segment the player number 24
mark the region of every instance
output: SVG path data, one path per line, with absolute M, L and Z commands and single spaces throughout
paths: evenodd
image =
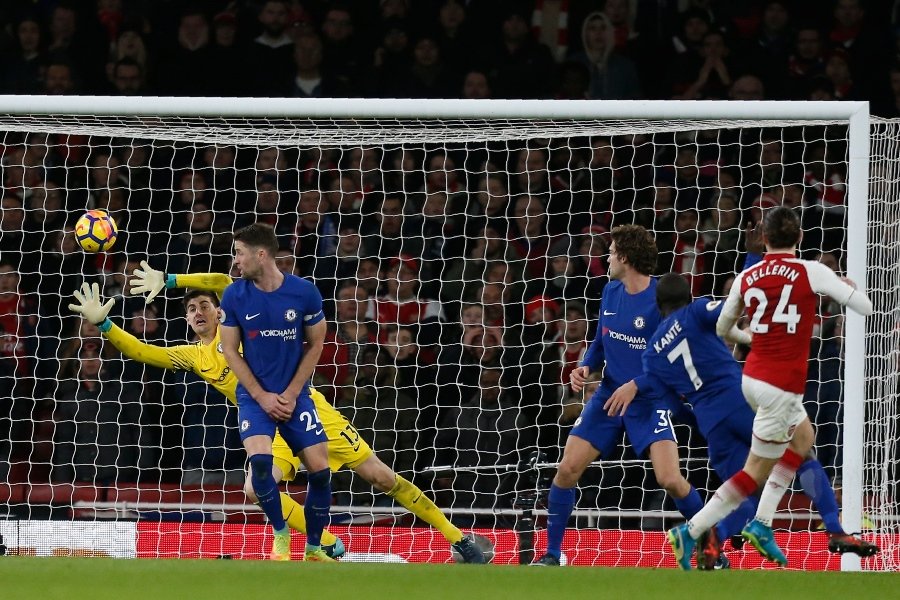
M 771 319 L 771 323 L 784 323 L 788 334 L 796 333 L 797 325 L 801 318 L 796 304 L 790 304 L 790 296 L 793 289 L 793 285 L 784 285 L 779 300 Z M 749 328 L 754 333 L 767 333 L 770 325 L 760 322 L 767 308 L 768 302 L 764 292 L 758 288 L 748 288 L 744 295 L 744 302 L 748 307 L 752 300 L 756 300 L 758 304 L 752 316 Z

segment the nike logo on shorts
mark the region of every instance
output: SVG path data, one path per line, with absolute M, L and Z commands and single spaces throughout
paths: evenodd
M 661 428 L 655 428 L 653 432 L 655 434 L 662 433 L 660 432 L 666 431 L 670 428 L 666 427 L 663 427 Z

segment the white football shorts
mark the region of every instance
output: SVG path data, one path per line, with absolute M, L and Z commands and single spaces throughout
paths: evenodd
M 753 453 L 763 458 L 776 459 L 781 457 L 793 436 L 794 430 L 808 416 L 802 404 L 803 395 L 786 391 L 767 383 L 744 375 L 742 379 L 742 390 L 745 398 L 756 414 L 753 423 L 753 436 L 751 447 Z

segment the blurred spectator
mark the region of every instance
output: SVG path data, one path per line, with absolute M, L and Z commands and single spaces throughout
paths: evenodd
M 406 216 L 404 212 L 404 201 L 400 196 L 388 195 L 382 199 L 381 206 L 372 218 L 366 219 L 363 223 L 360 233 L 363 237 L 363 246 L 365 250 L 365 255 L 377 257 L 384 262 L 402 255 L 413 257 L 421 256 L 423 240 L 420 235 L 416 235 L 417 230 L 421 231 L 414 219 Z
M 132 28 L 128 28 L 121 31 L 110 53 L 110 59 L 107 65 L 107 79 L 113 83 L 114 87 L 119 87 L 116 83 L 116 67 L 123 61 L 139 74 L 142 84 L 146 82 L 148 70 L 150 66 L 150 59 L 145 42 L 140 32 Z
M 124 58 L 119 60 L 113 65 L 111 77 L 115 94 L 126 96 L 146 95 L 145 74 L 141 65 L 133 59 L 128 58 Z
M 25 213 L 22 200 L 15 196 L 7 194 L 0 201 L 0 242 L 0 253 L 3 257 L 5 262 L 14 266 L 14 270 L 18 270 L 21 261 L 26 247 L 26 237 L 24 229 Z
M 838 100 L 852 100 L 857 99 L 858 95 L 847 54 L 842 49 L 835 49 L 828 56 L 825 63 L 825 77 L 831 82 L 834 92 L 834 98 Z
M 467 19 L 466 3 L 459 0 L 441 0 L 438 12 L 438 26 L 436 39 L 440 47 L 442 59 L 452 77 L 457 78 L 462 74 L 467 66 L 473 63 L 473 44 L 469 41 L 473 39 Z
M 550 98 L 555 87 L 553 59 L 548 48 L 534 40 L 529 29 L 527 9 L 511 6 L 502 20 L 500 44 L 492 49 L 487 57 L 491 62 L 489 74 L 496 97 L 503 98 Z
M 212 22 L 213 32 L 212 42 L 210 46 L 210 76 L 211 86 L 209 95 L 234 96 L 247 94 L 253 95 L 252 91 L 247 92 L 247 82 L 241 77 L 234 77 L 234 70 L 236 65 L 245 64 L 247 57 L 243 45 L 239 43 L 238 20 L 233 12 L 224 11 L 215 15 Z
M 788 74 L 789 97 L 793 99 L 805 99 L 810 82 L 814 77 L 824 76 L 825 68 L 825 57 L 823 41 L 821 32 L 816 27 L 804 26 L 797 30 L 794 42 L 794 50 L 788 61 Z
M 154 75 L 156 79 L 154 88 L 164 95 L 187 96 L 207 96 L 210 89 L 219 89 L 222 83 L 214 78 L 221 75 L 211 69 L 213 54 L 209 42 L 209 24 L 204 13 L 189 8 L 180 16 L 176 40 L 168 40 L 159 50 L 159 64 Z
M 589 97 L 593 99 L 633 99 L 641 95 L 637 71 L 633 62 L 615 51 L 615 41 L 613 28 L 606 15 L 601 12 L 595 12 L 588 16 L 582 27 L 584 50 L 573 58 L 588 67 L 590 78 Z
M 329 397 L 334 398 L 334 403 L 339 407 L 352 405 L 354 393 L 353 385 L 357 378 L 357 371 L 362 365 L 364 347 L 377 343 L 377 326 L 365 315 L 371 298 L 365 289 L 357 286 L 355 282 L 347 281 L 339 286 L 336 295 L 336 312 L 334 321 L 329 323 L 329 328 L 325 339 L 323 352 L 316 370 L 314 382 Z M 328 390 L 332 390 L 332 394 L 328 395 Z
M 477 388 L 463 397 L 463 402 L 448 411 L 441 420 L 439 432 L 434 444 L 437 449 L 437 464 L 461 467 L 516 465 L 526 450 L 535 443 L 535 428 L 522 414 L 510 389 L 514 382 L 506 382 L 505 386 L 501 385 L 502 370 L 498 368 L 480 369 Z M 452 490 L 454 504 L 484 508 L 505 508 L 511 505 L 515 491 L 515 478 L 511 475 L 499 475 L 497 471 L 485 470 L 469 471 L 457 470 L 447 482 Z
M 47 59 L 44 50 L 41 27 L 37 19 L 31 16 L 26 16 L 15 25 L 15 40 L 17 46 L 14 53 L 7 59 L 3 73 L 4 93 L 17 94 L 40 94 L 43 90 L 43 70 Z
M 258 15 L 258 21 L 262 28 L 261 34 L 254 38 L 247 49 L 246 56 L 248 70 L 246 94 L 250 96 L 276 96 L 285 94 L 282 85 L 290 80 L 295 70 L 294 59 L 295 54 L 294 41 L 286 32 L 289 8 L 287 0 L 264 0 L 261 4 Z
M 443 61 L 442 51 L 437 41 L 433 36 L 421 34 L 413 45 L 412 60 L 407 73 L 402 79 L 399 85 L 385 91 L 388 97 L 425 98 L 445 98 L 451 96 L 459 87 L 459 74 L 450 72 Z
M 737 57 L 740 66 L 759 76 L 772 98 L 785 98 L 787 91 L 787 66 L 792 44 L 790 24 L 789 4 L 787 0 L 766 0 L 762 10 L 762 17 L 757 36 L 743 49 Z
M 543 276 L 546 270 L 547 252 L 551 242 L 551 238 L 547 230 L 547 223 L 546 210 L 544 204 L 538 197 L 527 195 L 519 198 L 514 205 L 508 238 L 510 246 L 516 251 L 521 261 L 524 261 L 526 271 L 529 277 L 539 278 Z
M 520 279 L 523 267 L 519 256 L 507 243 L 506 239 L 491 225 L 471 231 L 466 241 L 465 260 L 457 260 L 449 262 L 442 276 L 440 295 L 445 302 L 458 301 L 462 298 L 471 298 L 472 289 L 487 279 L 488 267 L 495 261 L 512 264 L 515 272 Z
M 692 100 L 697 99 L 723 99 L 727 97 L 727 91 L 732 82 L 734 69 L 729 60 L 731 52 L 722 33 L 718 31 L 711 31 L 704 36 L 701 54 L 703 61 L 698 71 L 690 74 L 693 79 L 685 79 L 675 84 L 674 89 L 676 99 Z
M 480 375 L 482 368 L 500 368 L 503 351 L 501 336 L 495 328 L 487 328 L 469 327 L 456 343 L 442 344 L 438 349 L 437 366 L 438 404 L 445 413 L 447 408 L 458 407 L 468 398 L 478 393 Z
M 470 71 L 463 77 L 463 84 L 461 98 L 468 99 L 484 99 L 491 98 L 492 92 L 487 76 L 483 71 Z
M 301 35 L 296 40 L 294 46 L 294 53 L 295 75 L 288 95 L 294 97 L 341 97 L 347 95 L 340 82 L 321 70 L 323 55 L 323 49 L 321 39 L 314 35 Z
M 104 376 L 103 365 L 97 345 L 90 344 L 83 347 L 78 355 L 78 366 L 75 379 L 63 382 L 60 386 L 54 417 L 56 424 L 54 443 L 52 479 L 57 482 L 70 482 L 77 481 L 104 484 L 137 480 L 137 465 L 141 450 L 138 445 L 141 409 L 139 401 L 140 387 L 132 383 L 121 383 L 115 378 Z
M 479 227 L 490 227 L 493 232 L 504 234 L 508 231 L 508 211 L 510 207 L 510 199 L 505 176 L 499 173 L 487 173 L 486 176 L 477 176 L 474 193 L 470 187 L 469 200 L 466 210 L 467 221 Z
M 385 274 L 385 290 L 384 294 L 370 301 L 366 314 L 367 318 L 375 321 L 381 326 L 419 325 L 419 345 L 427 346 L 437 342 L 440 334 L 439 321 L 445 320 L 442 305 L 437 301 L 426 297 L 422 298 L 418 295 L 421 284 L 420 266 L 418 260 L 402 255 L 391 260 Z M 380 331 L 379 338 L 384 340 L 384 335 Z
M 349 9 L 339 4 L 334 4 L 325 12 L 321 27 L 321 31 L 324 44 L 324 71 L 335 77 L 351 96 L 355 96 L 359 92 L 363 92 L 360 88 L 361 64 L 361 54 L 362 46 L 357 39 L 352 15 Z
M 372 71 L 369 75 L 370 81 L 367 86 L 372 94 L 378 97 L 389 97 L 404 86 L 403 79 L 408 72 L 412 59 L 410 41 L 410 36 L 407 23 L 400 19 L 390 18 L 383 23 L 382 35 L 374 52 L 373 56 Z
M 65 95 L 74 94 L 78 91 L 75 80 L 72 67 L 69 63 L 54 61 L 47 65 L 44 76 L 44 93 L 48 95 Z
M 868 72 L 884 70 L 888 55 L 883 49 L 890 46 L 890 40 L 885 29 L 872 20 L 872 15 L 876 15 L 874 3 L 871 11 L 867 11 L 862 0 L 835 0 L 833 14 L 834 20 L 828 36 L 832 46 L 840 50 L 846 64 L 846 68 L 849 73 L 860 75 Z M 837 98 L 842 97 L 838 89 Z
M 33 377 L 33 361 L 36 351 L 34 334 L 38 319 L 37 309 L 33 298 L 20 291 L 20 276 L 17 268 L 5 256 L 0 264 L 0 379 L 0 396 L 7 397 L 12 391 L 16 380 Z
M 766 99 L 765 88 L 762 81 L 757 77 L 753 75 L 744 75 L 739 77 L 733 82 L 728 91 L 728 98 L 734 100 L 762 100 Z
M 659 251 L 659 260 L 656 273 L 674 272 L 683 274 L 691 284 L 692 296 L 697 297 L 711 293 L 714 281 L 710 271 L 714 262 L 713 254 L 699 234 L 699 214 L 696 208 L 685 208 L 677 212 L 674 225 L 675 235 L 657 235 L 656 240 Z

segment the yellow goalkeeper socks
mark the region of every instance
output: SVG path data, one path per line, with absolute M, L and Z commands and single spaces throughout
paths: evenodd
M 304 507 L 297 502 L 288 494 L 281 492 L 281 501 L 282 513 L 286 523 L 290 528 L 306 535 L 306 521 L 304 513 Z M 333 545 L 336 541 L 336 537 L 331 533 L 326 530 L 322 531 L 321 546 L 328 546 Z
M 449 521 L 435 504 L 417 486 L 397 474 L 395 484 L 386 494 L 392 498 L 419 518 L 440 531 L 447 541 L 452 544 L 459 542 L 463 537 L 462 532 Z

